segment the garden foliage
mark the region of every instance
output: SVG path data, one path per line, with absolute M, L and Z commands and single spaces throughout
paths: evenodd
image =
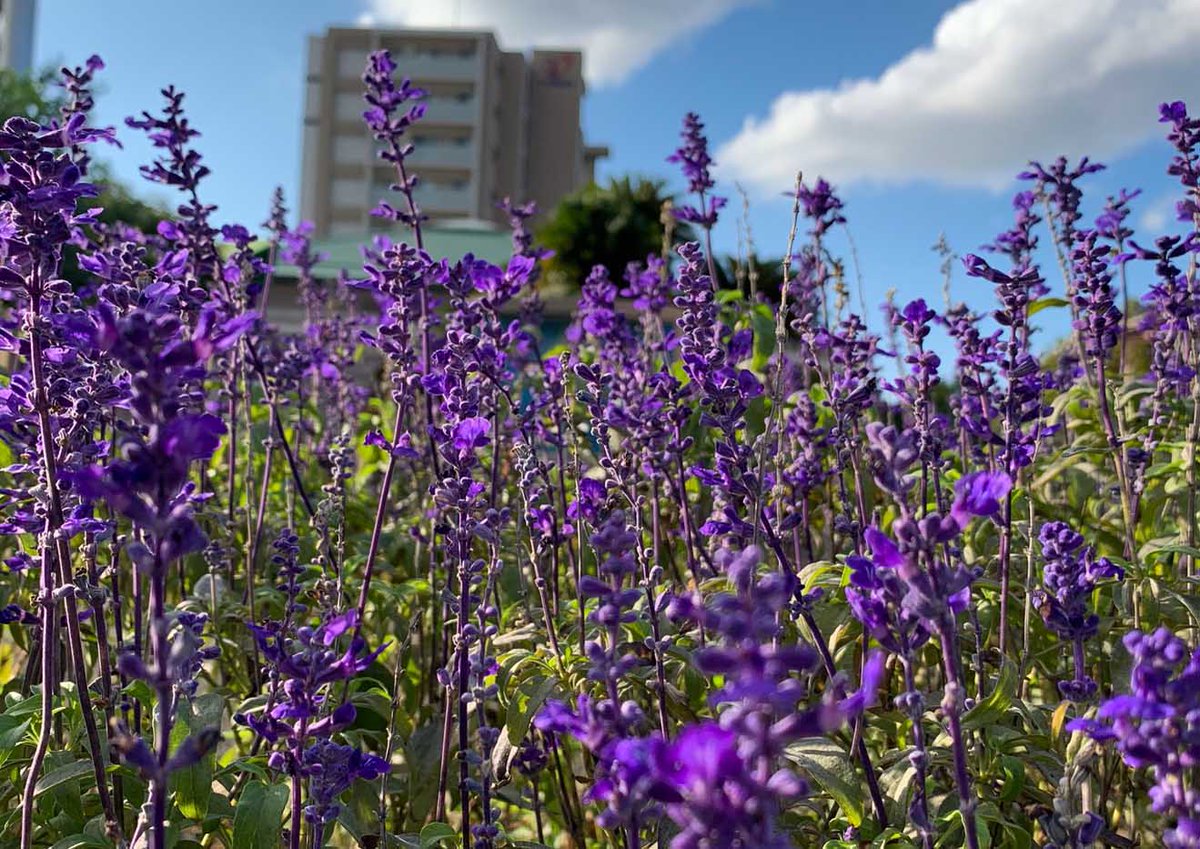
M 538 286 L 547 254 L 530 235 L 531 206 L 505 202 L 514 240 L 508 264 L 426 254 L 407 131 L 423 117 L 422 95 L 381 52 L 365 68 L 365 119 L 396 182 L 373 212 L 393 224 L 338 281 L 317 279 L 309 226 L 289 226 L 281 193 L 259 231 L 217 221 L 181 91 L 164 89 L 164 108 L 127 121 L 157 149 L 144 177 L 178 192 L 177 210 L 151 234 L 97 217 L 89 158 L 117 134 L 89 121 L 97 59 L 66 72 L 61 115 L 45 124 L 15 116 L 0 129 L 0 532 L 4 533 L 0 609 L 0 846 L 105 847 L 667 847 L 676 848 L 1200 846 L 1200 624 L 1197 447 L 1200 443 L 1200 125 L 1179 102 L 1162 106 L 1185 235 L 1137 238 L 1127 223 L 1136 192 L 1110 198 L 1093 222 L 1083 212 L 1089 160 L 1030 166 L 1011 229 L 962 264 L 973 285 L 995 290 L 991 314 L 918 300 L 885 309 L 882 339 L 852 309 L 835 243 L 846 210 L 826 180 L 799 180 L 778 299 L 717 288 L 710 231 L 725 212 L 699 117 L 688 114 L 676 153 L 690 194 L 672 213 L 700 238 L 585 277 L 565 343 L 542 338 Z M 273 325 L 267 298 L 280 262 L 297 269 L 304 328 L 288 333 Z M 1073 331 L 1050 364 L 1035 349 L 1039 313 L 1069 310 Z M 1154 271 L 1140 317 L 1132 321 L 1126 274 L 1133 263 Z M 944 364 L 929 344 L 934 329 L 953 340 L 956 361 Z M 1150 347 L 1148 374 L 1130 367 L 1132 343 Z M 63 279 L 66 250 L 78 256 L 79 279 Z M 1046 246 L 1059 268 L 1038 266 Z

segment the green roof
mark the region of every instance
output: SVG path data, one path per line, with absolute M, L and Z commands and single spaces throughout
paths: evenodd
M 508 231 L 468 227 L 455 227 L 440 226 L 422 228 L 425 251 L 435 259 L 457 259 L 468 253 L 499 266 L 506 265 L 512 253 L 511 235 Z M 370 243 L 376 234 L 349 234 L 312 240 L 313 253 L 326 257 L 313 268 L 314 277 L 325 279 L 335 278 L 344 269 L 352 276 L 360 273 L 363 263 L 362 246 Z M 295 266 L 279 264 L 275 271 L 277 277 L 297 277 Z M 410 236 L 395 241 L 413 241 Z

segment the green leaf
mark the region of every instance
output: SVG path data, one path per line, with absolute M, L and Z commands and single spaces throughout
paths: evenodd
M 1153 579 L 1148 579 L 1159 591 L 1176 600 L 1186 609 L 1195 623 L 1200 623 L 1200 598 L 1192 594 L 1186 594 L 1180 593 L 1172 589 Z
M 92 836 L 84 834 L 75 834 L 61 839 L 54 844 L 50 849 L 83 849 L 93 847 L 106 847 L 110 845 L 109 843 Z
M 809 776 L 834 798 L 851 825 L 858 827 L 864 820 L 864 794 L 857 775 L 846 753 L 833 741 L 816 737 L 804 739 L 787 748 L 787 755 Z
M 1198 558 L 1200 558 L 1200 549 L 1183 544 L 1171 544 L 1159 546 L 1155 546 L 1148 544 L 1143 546 L 1140 552 L 1140 558 L 1145 559 L 1158 555 L 1180 554 Z
M 278 845 L 283 813 L 288 801 L 289 793 L 288 786 L 281 784 L 267 785 L 257 781 L 251 781 L 246 785 L 235 811 L 233 827 L 233 845 L 241 849 L 275 849 Z
M 61 786 L 70 781 L 77 780 L 85 776 L 91 776 L 93 772 L 93 764 L 87 760 L 78 760 L 56 769 L 42 776 L 35 786 L 34 795 L 36 796 Z
M 979 702 L 964 714 L 962 724 L 965 729 L 972 730 L 995 724 L 1004 718 L 1012 704 L 1016 690 L 1017 676 L 1016 666 L 1005 658 L 998 680 L 988 696 Z
M 194 764 L 171 775 L 171 786 L 175 793 L 176 803 L 182 815 L 191 820 L 203 820 L 207 814 L 212 791 L 213 773 L 213 753 L 209 753 Z M 184 704 L 178 712 L 178 719 L 171 731 L 171 747 L 173 752 L 190 736 L 209 728 L 219 728 L 224 702 L 219 693 L 206 693 Z
M 420 843 L 421 849 L 428 849 L 439 844 L 443 841 L 457 837 L 457 832 L 450 825 L 440 822 L 433 822 L 426 825 L 420 832 Z
M 155 696 L 153 691 L 149 685 L 140 678 L 129 683 L 123 688 L 122 693 L 140 702 L 145 706 L 150 706 L 154 704 L 155 700 Z
M 965 846 L 965 826 L 962 812 L 956 809 L 941 819 L 944 827 L 936 845 L 940 849 L 950 849 Z M 977 816 L 975 823 L 979 846 L 983 849 L 989 849 L 992 845 L 990 832 L 985 821 L 982 817 Z
M 378 842 L 379 821 L 378 816 L 378 786 L 373 782 L 358 781 L 354 783 L 348 797 L 343 797 L 344 803 L 336 821 L 352 836 L 359 846 L 366 847 Z
M 1031 833 L 1016 823 L 1004 822 L 1001 825 L 1003 833 L 1007 840 L 1002 840 L 1002 845 L 1016 849 L 1030 849 L 1033 845 L 1032 837 Z
M 4 764 L 21 743 L 32 722 L 31 717 L 23 720 L 19 717 L 4 714 L 0 716 L 0 765 Z
M 11 700 L 4 710 L 3 715 L 7 717 L 14 717 L 36 715 L 41 714 L 41 697 L 40 693 L 36 693 L 23 699 Z M 17 693 L 11 693 L 10 697 L 16 697 Z
M 518 689 L 519 697 L 510 705 L 506 724 L 509 740 L 513 745 L 518 746 L 523 742 L 534 716 L 544 703 L 557 688 L 557 681 L 552 678 L 544 678 L 540 680 L 527 680 Z
M 222 768 L 221 774 L 230 773 L 236 775 L 242 772 L 248 772 L 253 776 L 269 782 L 271 775 L 270 771 L 266 768 L 266 757 L 262 756 L 254 756 L 256 757 L 238 758 Z
M 442 730 L 442 719 L 435 716 L 432 721 L 415 729 L 405 745 L 406 761 L 408 765 L 408 795 L 412 818 L 419 822 L 429 813 L 433 806 L 437 789 L 437 781 L 430 781 L 428 776 L 437 775 L 440 757 L 440 742 Z
M 750 320 L 754 335 L 752 368 L 759 371 L 763 370 L 775 350 L 776 344 L 776 320 L 769 307 L 764 304 L 758 304 L 750 313 Z
M 1001 761 L 1004 778 L 999 799 L 1004 803 L 1008 803 L 1017 799 L 1025 787 L 1026 779 L 1025 763 L 1020 758 L 1010 755 L 1003 755 Z
M 1036 300 L 1029 305 L 1028 312 L 1028 316 L 1032 316 L 1045 309 L 1054 308 L 1059 308 L 1070 305 L 1068 300 L 1055 297 L 1047 297 Z

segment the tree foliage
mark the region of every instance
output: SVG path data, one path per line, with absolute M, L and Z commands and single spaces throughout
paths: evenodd
M 63 98 L 57 72 L 52 68 L 46 68 L 34 74 L 24 74 L 9 68 L 0 68 L 0 124 L 14 116 L 26 117 L 45 125 L 59 118 Z M 142 200 L 126 185 L 115 178 L 105 163 L 93 162 L 91 166 L 92 177 L 101 189 L 99 197 L 84 200 L 84 207 L 99 206 L 104 210 L 97 219 L 105 224 L 124 223 L 146 233 L 153 233 L 159 222 L 171 214 L 163 205 Z
M 24 74 L 9 68 L 0 68 L 0 121 L 15 116 L 26 117 L 44 124 L 57 117 L 62 101 L 61 96 L 55 87 L 57 74 L 51 69 L 44 69 L 35 75 Z
M 538 233 L 539 242 L 555 252 L 546 265 L 549 276 L 576 288 L 595 265 L 603 265 L 618 278 L 629 262 L 644 260 L 647 255 L 661 251 L 663 236 L 663 204 L 671 199 L 663 181 L 625 176 L 613 179 L 605 186 L 592 184 L 565 198 L 542 225 Z M 675 224 L 672 241 L 677 244 L 692 238 L 691 227 Z

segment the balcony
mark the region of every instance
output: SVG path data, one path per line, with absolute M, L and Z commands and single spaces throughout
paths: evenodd
M 424 211 L 443 213 L 460 213 L 467 214 L 473 211 L 474 203 L 469 184 L 464 184 L 459 187 L 449 184 L 424 182 L 419 184 L 415 193 L 417 201 Z
M 476 80 L 479 68 L 477 56 L 443 55 L 405 52 L 394 57 L 396 62 L 398 75 L 411 78 L 419 85 L 422 80 L 438 80 L 464 82 Z
M 414 150 L 408 160 L 416 167 L 433 167 L 473 169 L 476 163 L 476 150 L 474 145 L 470 144 L 459 145 L 431 140 L 414 143 Z
M 477 104 L 474 98 L 463 100 L 453 98 L 431 97 L 425 101 L 427 110 L 424 123 L 441 123 L 474 124 L 477 119 Z

